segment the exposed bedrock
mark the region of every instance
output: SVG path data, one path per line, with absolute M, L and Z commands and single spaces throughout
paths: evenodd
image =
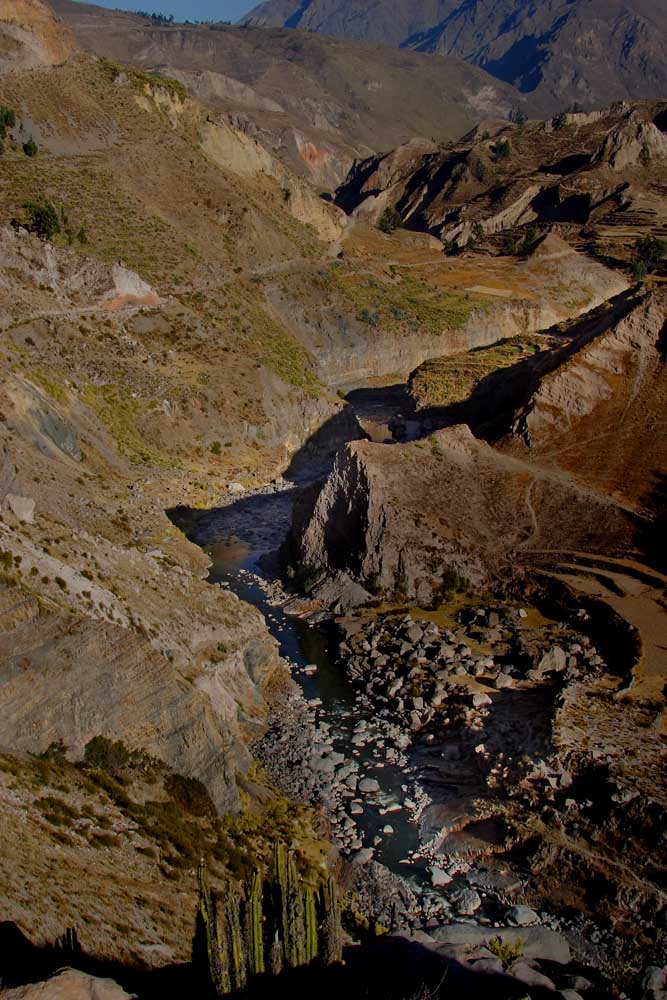
M 309 578 L 345 573 L 377 595 L 429 603 L 461 579 L 474 588 L 513 579 L 519 563 L 530 563 L 530 553 L 572 550 L 619 556 L 631 550 L 653 516 L 651 494 L 657 470 L 665 467 L 664 435 L 655 433 L 664 420 L 656 401 L 663 399 L 667 377 L 664 348 L 666 301 L 662 291 L 637 299 L 629 310 L 609 314 L 606 323 L 582 323 L 582 332 L 565 347 L 554 348 L 554 367 L 528 384 L 526 401 L 516 413 L 511 433 L 494 447 L 475 438 L 466 424 L 447 427 L 422 440 L 394 447 L 358 441 L 345 447 L 317 496 L 305 501 L 295 520 L 293 539 L 298 562 Z
M 51 744 L 63 741 L 72 760 L 82 759 L 87 742 L 98 734 L 146 752 L 181 773 L 204 781 L 221 812 L 235 812 L 240 807 L 236 776 L 246 772 L 252 760 L 242 735 L 252 732 L 267 712 L 262 691 L 280 664 L 275 644 L 265 631 L 259 614 L 243 609 L 245 638 L 236 652 L 203 668 L 191 667 L 192 677 L 175 668 L 171 655 L 158 650 L 139 634 L 115 625 L 71 617 L 39 606 L 36 600 L 9 587 L 0 591 L 1 720 L 0 737 L 3 744 L 34 753 L 44 752 Z M 255 618 L 255 635 L 250 623 Z
M 555 324 L 575 318 L 626 290 L 629 285 L 624 275 L 577 251 L 555 233 L 551 233 L 523 260 L 517 263 L 511 277 L 505 270 L 495 275 L 490 266 L 468 268 L 463 278 L 465 298 L 460 304 L 461 311 L 455 322 L 444 311 L 438 323 L 378 327 L 342 311 L 340 302 L 335 299 L 286 296 L 280 280 L 266 285 L 269 301 L 282 322 L 294 329 L 315 360 L 321 380 L 326 384 L 344 384 L 379 375 L 409 372 L 429 358 L 447 356 L 496 343 L 500 340 L 540 332 Z M 396 285 L 390 281 L 376 282 L 378 296 L 396 294 Z M 440 267 L 440 260 L 434 256 L 433 263 Z

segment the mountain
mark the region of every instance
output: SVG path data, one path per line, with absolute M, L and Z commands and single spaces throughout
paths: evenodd
M 667 62 L 663 43 L 667 34 L 667 7 L 649 0 L 543 0 L 539 4 L 526 0 L 372 0 L 266 0 L 245 17 L 245 24 L 274 27 L 279 25 L 439 54 L 458 56 L 537 99 L 546 114 L 558 111 L 575 101 L 594 107 L 615 99 L 663 96 L 667 89 Z
M 65 61 L 77 48 L 73 34 L 54 14 L 53 10 L 41 0 L 0 0 L 0 72 L 40 65 L 50 65 Z
M 599 111 L 564 114 L 543 122 L 483 124 L 449 150 L 413 141 L 389 153 L 358 162 L 336 193 L 335 202 L 356 219 L 377 223 L 388 209 L 396 212 L 406 227 L 431 233 L 450 245 L 450 253 L 467 246 L 513 250 L 529 228 L 557 226 L 576 242 L 584 242 L 603 256 L 624 260 L 632 243 L 640 234 L 667 235 L 667 216 L 664 193 L 664 173 L 667 162 L 667 102 L 617 103 Z
M 182 81 L 188 91 L 218 111 L 223 111 L 298 170 L 322 187 L 333 188 L 343 179 L 354 160 L 422 134 L 442 142 L 459 137 L 482 117 L 506 116 L 519 97 L 514 89 L 456 58 L 435 61 L 422 53 L 392 51 L 383 47 L 315 36 L 311 33 L 234 27 L 226 25 L 162 25 L 144 17 L 65 0 L 55 0 L 55 9 L 75 33 L 80 45 L 112 60 L 159 71 Z

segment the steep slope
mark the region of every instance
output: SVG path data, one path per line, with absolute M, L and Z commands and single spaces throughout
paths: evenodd
M 525 400 L 517 406 L 511 432 L 494 447 L 475 438 L 466 425 L 450 426 L 414 443 L 391 446 L 353 442 L 341 455 L 316 500 L 302 510 L 294 532 L 297 560 L 308 576 L 345 572 L 378 596 L 431 602 L 457 578 L 477 588 L 511 581 L 520 560 L 529 567 L 532 553 L 575 551 L 618 557 L 642 546 L 646 531 L 658 508 L 652 484 L 667 461 L 662 428 L 667 374 L 664 355 L 665 292 L 657 291 L 640 297 L 625 295 L 599 312 L 593 325 L 585 317 L 564 342 L 521 364 Z M 446 408 L 441 422 L 449 423 Z
M 190 92 L 228 114 L 291 165 L 323 187 L 332 188 L 343 179 L 354 158 L 391 147 L 419 134 L 445 141 L 460 136 L 481 117 L 505 116 L 518 97 L 512 88 L 455 58 L 435 62 L 422 55 L 281 30 L 241 29 L 220 24 L 207 26 L 183 25 L 159 26 L 141 17 L 65 0 L 55 0 L 55 8 L 73 29 L 82 46 L 114 60 L 163 71 L 182 80 Z
M 528 231 L 555 226 L 581 244 L 586 243 L 608 258 L 628 256 L 624 248 L 643 232 L 667 232 L 663 176 L 667 162 L 667 137 L 664 132 L 667 108 L 664 102 L 618 103 L 595 113 L 570 113 L 545 121 L 515 125 L 484 123 L 449 150 L 414 141 L 389 153 L 358 162 L 336 194 L 336 202 L 355 218 L 376 223 L 388 207 L 396 210 L 407 227 L 432 233 L 461 247 L 478 245 L 486 250 L 517 249 Z
M 0 73 L 9 70 L 64 62 L 77 49 L 73 33 L 56 17 L 49 5 L 41 0 L 0 0 Z
M 267 0 L 250 13 L 244 22 L 251 25 L 285 26 L 463 58 L 536 98 L 545 112 L 557 112 L 575 100 L 592 107 L 616 99 L 662 96 L 667 85 L 667 66 L 662 42 L 667 32 L 667 16 L 663 6 L 643 0 L 548 0 L 537 5 L 526 0 L 476 0 L 463 3 L 459 0 L 422 0 L 417 4 L 404 0 L 369 3 L 365 0 L 310 0 L 304 4 L 291 0 Z

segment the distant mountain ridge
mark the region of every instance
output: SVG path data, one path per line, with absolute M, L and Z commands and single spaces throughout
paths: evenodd
M 345 177 L 355 158 L 363 158 L 380 149 L 388 150 L 418 135 L 445 142 L 458 138 L 483 118 L 505 118 L 521 97 L 516 90 L 457 58 L 435 60 L 424 54 L 282 29 L 256 29 L 225 25 L 157 24 L 144 16 L 66 0 L 52 0 L 55 11 L 72 30 L 81 46 L 113 61 L 130 64 L 178 78 L 188 90 L 214 110 L 233 115 L 234 124 L 249 131 L 294 168 L 323 188 L 335 188 Z
M 333 0 L 266 0 L 246 16 L 244 24 L 259 26 L 283 26 L 391 45 L 423 52 L 458 56 L 525 92 L 535 95 L 546 113 L 559 110 L 575 101 L 587 106 L 599 106 L 616 99 L 659 97 L 667 93 L 667 7 L 649 0 L 543 0 L 538 6 L 531 0 Z

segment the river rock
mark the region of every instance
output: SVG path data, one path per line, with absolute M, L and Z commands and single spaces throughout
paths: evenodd
M 542 988 L 548 990 L 555 991 L 556 987 L 553 981 L 526 962 L 520 961 L 514 963 L 511 967 L 509 971 L 511 975 L 522 983 L 530 987 Z
M 373 848 L 363 848 L 351 856 L 351 862 L 358 865 L 364 865 L 368 864 L 372 861 L 374 853 Z
M 486 706 L 492 704 L 492 700 L 489 695 L 483 692 L 478 692 L 473 695 L 472 703 L 475 708 Z
M 380 790 L 379 782 L 375 779 L 366 777 L 361 779 L 358 783 L 358 790 L 363 793 L 374 793 Z
M 443 869 L 433 865 L 430 870 L 431 880 L 431 884 L 435 887 L 444 886 L 449 884 L 453 881 L 452 877 L 445 871 Z
M 455 905 L 458 914 L 462 916 L 473 916 L 481 906 L 481 897 L 474 889 L 466 888 L 461 891 L 455 898 Z
M 535 672 L 537 678 L 543 677 L 549 673 L 559 673 L 565 670 L 567 663 L 567 658 L 564 650 L 560 646 L 555 646 L 543 656 L 538 663 Z
M 510 908 L 506 915 L 506 919 L 509 924 L 519 927 L 525 927 L 537 925 L 540 921 L 538 914 L 528 906 L 518 905 Z

